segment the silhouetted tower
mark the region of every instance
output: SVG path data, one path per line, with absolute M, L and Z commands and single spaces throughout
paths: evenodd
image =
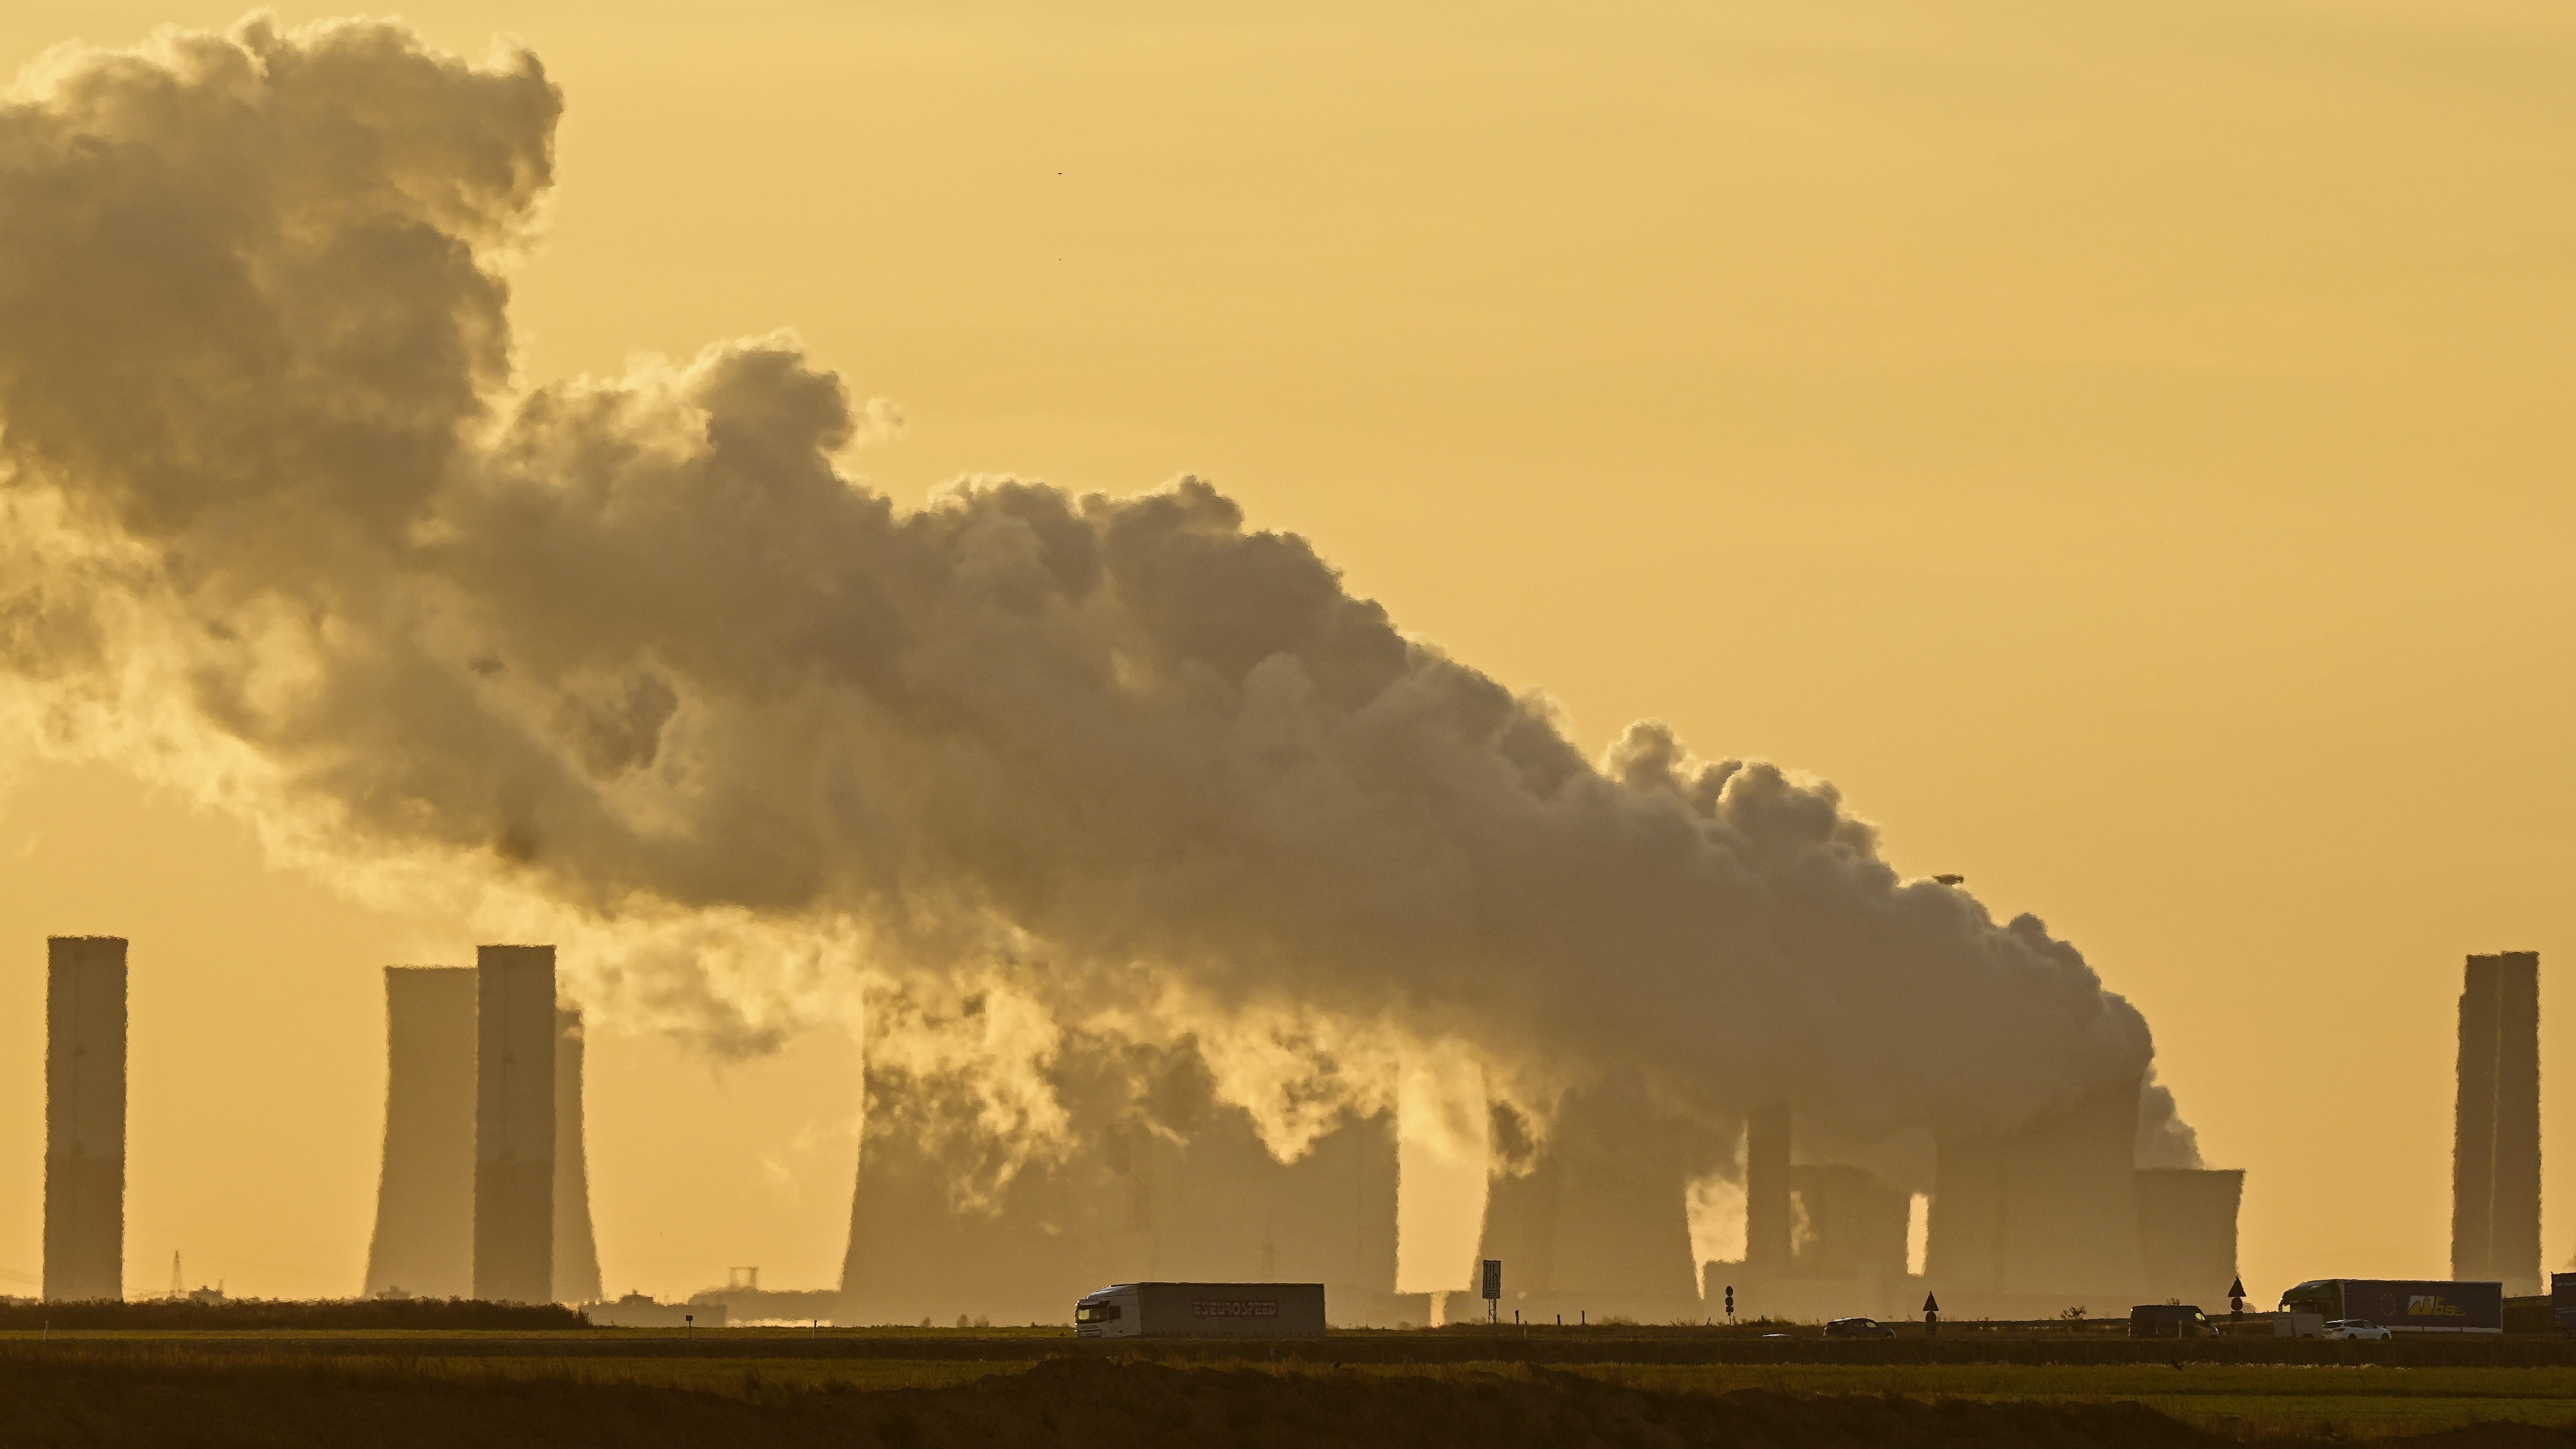
M 416 1297 L 470 1297 L 474 1291 L 474 1227 L 477 1091 L 477 971 L 462 967 L 386 967 L 388 1067 L 386 1119 L 378 1210 L 364 1289 L 370 1297 L 397 1288 Z
M 56 937 L 48 939 L 47 1052 L 47 1104 L 42 1289 L 46 1300 L 121 1299 L 126 1098 L 127 1000 L 127 941 L 110 937 Z
M 478 947 L 477 1091 L 472 1292 L 480 1300 L 532 1303 L 553 1302 L 557 1026 L 553 947 L 508 945 Z
M 1781 1103 L 1757 1109 L 1749 1115 L 1746 1133 L 1746 1268 L 1749 1272 L 1787 1274 L 1792 1268 L 1794 1223 L 1791 1174 L 1792 1118 L 1789 1104 Z
M 576 1008 L 558 1011 L 555 1053 L 555 1149 L 553 1253 L 553 1297 L 558 1303 L 595 1303 L 604 1297 L 587 1191 L 583 1093 L 584 1033 L 581 1014 Z
M 2452 1265 L 2454 1278 L 2502 1281 L 2509 1296 L 2541 1292 L 2540 1155 L 2537 952 L 2468 956 L 2459 1008 L 2458 1092 L 2456 1107 Z

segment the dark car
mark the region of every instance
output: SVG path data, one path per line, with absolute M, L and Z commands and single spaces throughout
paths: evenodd
M 1825 1335 L 1830 1338 L 1882 1339 L 1896 1337 L 1893 1329 L 1871 1318 L 1856 1317 L 1829 1321 L 1825 1326 Z

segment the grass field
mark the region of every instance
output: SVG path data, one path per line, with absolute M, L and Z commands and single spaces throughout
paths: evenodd
M 1714 1400 L 1726 1395 L 1848 1400 L 1899 1398 L 1924 1404 L 2140 1405 L 2223 1439 L 2392 1438 L 2501 1422 L 2576 1430 L 2576 1367 L 2394 1366 L 2367 1364 L 1734 1363 L 1594 1362 L 1552 1365 L 1505 1361 L 1324 1363 L 1266 1356 L 1251 1346 L 1200 1345 L 1207 1352 L 1174 1370 L 1203 1377 L 1261 1376 L 1284 1391 L 1329 1399 L 1353 1386 L 1414 1384 L 1449 1392 L 1539 1390 L 1576 1378 L 1658 1399 Z M 576 1389 L 673 1391 L 756 1405 L 906 1390 L 934 1393 L 1005 1381 L 1071 1354 L 1091 1361 L 1136 1359 L 1049 1333 L 802 1334 L 771 1329 L 674 1335 L 577 1333 L 346 1334 L 113 1332 L 0 1335 L 0 1363 L 22 1374 L 151 1379 L 414 1385 L 452 1395 L 553 1385 Z

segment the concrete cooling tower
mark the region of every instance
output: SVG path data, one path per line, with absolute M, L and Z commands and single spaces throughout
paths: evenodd
M 2124 1308 L 2145 1293 L 2146 1272 L 2137 1211 L 2136 1144 L 2140 1082 L 2130 1079 L 2097 1091 L 2071 1109 L 1999 1138 L 1942 1139 L 1931 1211 L 1928 1272 L 1944 1294 L 1993 1305 L 1994 1316 L 2052 1316 L 2067 1306 L 2105 1303 Z
M 473 1296 L 482 1300 L 533 1303 L 553 1301 L 556 1151 L 556 1004 L 554 952 L 551 946 L 483 946 L 477 952 L 477 1090 L 473 1235 Z
M 469 1297 L 473 1295 L 477 1014 L 478 973 L 470 967 L 385 967 L 388 1070 L 386 1116 L 378 1209 L 364 1288 L 369 1297 L 392 1293 L 421 1297 Z
M 2537 953 L 2514 952 L 2468 957 L 2460 1002 L 2452 1244 L 2452 1274 L 2457 1279 L 2502 1281 L 2509 1296 L 2543 1292 L 2540 1214 L 2540 1141 Z
M 127 941 L 108 937 L 55 937 L 48 940 L 45 1185 L 44 1189 L 42 1295 L 47 1301 L 121 1299 L 125 1178 Z
M 988 1177 L 995 1145 L 977 1135 L 978 1100 L 955 1086 L 870 1068 L 866 1115 L 838 1319 L 844 1324 L 950 1322 L 962 1315 L 1004 1323 L 1061 1322 L 1081 1294 L 1120 1281 L 1308 1281 L 1326 1284 L 1328 1310 L 1338 1323 L 1424 1321 L 1428 1302 L 1399 1300 L 1394 1293 L 1397 1149 L 1392 1114 L 1347 1118 L 1291 1163 L 1273 1158 L 1242 1108 L 1215 1101 L 1194 1050 L 1182 1048 L 1159 1067 L 1156 1089 L 1072 1130 L 1070 1141 L 1041 1149 L 977 1201 L 960 1196 L 965 1181 Z
M 2244 1177 L 2243 1170 L 2143 1168 L 2136 1172 L 2138 1211 L 2147 1282 L 2145 1302 L 2174 1300 L 2206 1306 L 2223 1300 L 2237 1273 L 2238 1220 Z
M 388 1057 L 386 1122 L 378 1207 L 365 1284 L 367 1296 L 477 1297 L 478 1179 L 485 1170 L 477 1140 L 488 1065 L 481 1030 L 485 972 L 469 967 L 385 967 Z M 600 1276 L 588 1202 L 583 1132 L 583 1038 L 579 1011 L 548 1007 L 552 1024 L 550 1224 L 545 1235 L 552 1301 L 578 1303 L 600 1299 Z M 504 1135 L 494 1177 L 506 1195 L 495 1228 L 502 1261 L 515 1251 L 521 1259 L 511 1291 L 524 1294 L 531 1287 L 527 1228 L 534 1211 L 527 1174 L 516 1169 L 535 1148 L 526 1127 L 520 1045 L 504 1039 L 488 1062 Z M 526 1035 L 530 999 L 551 1000 L 551 957 L 516 956 L 498 978 L 505 997 L 504 1034 Z M 547 948 L 503 948 L 497 951 L 535 953 Z
M 1674 1136 L 1658 1129 L 1638 1087 L 1624 1082 L 1566 1095 L 1543 1141 L 1523 1146 L 1513 1113 L 1496 1111 L 1495 1152 L 1478 1257 L 1504 1262 L 1502 1317 L 1519 1310 L 1528 1322 L 1620 1315 L 1648 1322 L 1701 1315 L 1698 1275 L 1691 1248 L 1686 1189 L 1692 1166 Z
M 585 1045 L 581 1013 L 574 1009 L 558 1009 L 556 1016 L 554 1112 L 556 1121 L 552 1246 L 553 1300 L 573 1304 L 601 1301 L 604 1295 L 588 1195 L 583 1096 Z

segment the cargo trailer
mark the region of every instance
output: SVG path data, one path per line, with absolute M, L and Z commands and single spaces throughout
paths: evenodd
M 1320 1338 L 1326 1333 L 1325 1290 L 1319 1283 L 1134 1283 L 1108 1286 L 1083 1297 L 1075 1308 L 1077 1338 L 1169 1337 L 1186 1338 Z
M 2280 1310 L 2318 1315 L 2328 1322 L 2354 1319 L 2401 1332 L 2499 1333 L 2503 1332 L 2503 1284 L 2499 1281 L 2329 1279 L 2304 1282 L 2284 1292 Z

